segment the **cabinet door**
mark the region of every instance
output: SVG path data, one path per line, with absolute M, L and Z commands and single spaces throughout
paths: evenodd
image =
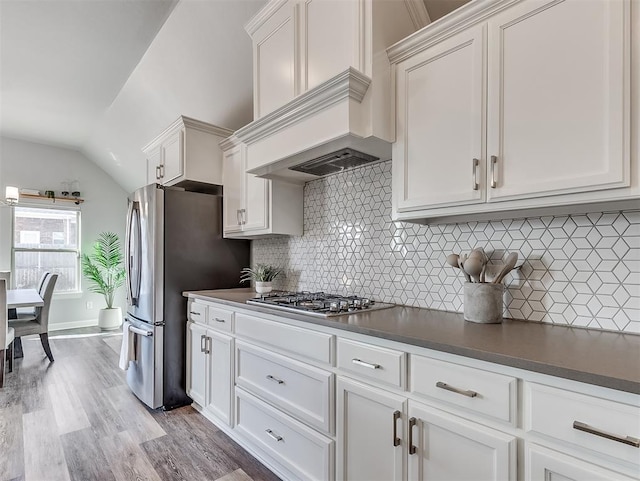
M 231 425 L 232 387 L 232 345 L 233 341 L 231 337 L 208 330 L 207 331 L 207 344 L 209 368 L 207 392 L 207 408 L 228 425 Z
M 572 457 L 529 443 L 526 447 L 525 453 L 526 457 L 525 462 L 525 481 L 532 481 L 543 480 L 548 481 L 582 481 L 586 480 L 593 481 L 630 481 L 634 479 Z
M 409 480 L 457 480 L 481 481 L 516 480 L 516 439 L 512 436 L 507 435 L 446 414 L 417 403 L 409 402 L 409 438 L 415 448 L 415 454 L 409 454 Z
M 629 130 L 629 1 L 583 0 L 520 2 L 489 20 L 488 115 L 488 154 L 490 161 L 488 183 L 495 186 L 488 189 L 489 200 L 505 200 L 628 186 L 630 181 Z
M 184 145 L 184 130 L 182 129 L 175 133 L 162 143 L 162 155 L 161 174 L 162 178 L 161 183 L 166 185 L 176 180 L 184 174 L 184 167 L 183 163 L 184 157 L 183 153 Z
M 160 177 L 161 152 L 159 148 L 150 153 L 147 158 L 147 184 L 159 183 L 161 182 Z
M 396 69 L 396 130 L 396 142 L 393 146 L 393 187 L 397 212 L 483 202 L 484 145 L 482 139 L 484 122 L 483 109 L 483 59 L 484 27 L 479 26 L 461 33 L 418 54 L 399 64 Z
M 359 9 L 361 2 L 357 1 L 345 2 L 337 2 L 333 0 L 304 0 L 301 5 L 301 22 L 302 36 L 305 40 L 303 46 L 301 63 L 306 66 L 306 86 L 303 90 L 311 89 L 333 77 L 351 66 L 364 72 L 359 62 L 359 30 L 352 27 L 359 24 Z
M 246 202 L 245 209 L 243 213 L 243 232 L 256 230 L 269 229 L 270 215 L 269 195 L 271 184 L 270 180 L 264 179 L 251 174 L 245 174 L 245 192 Z
M 406 450 L 403 432 L 404 417 L 406 400 L 402 397 L 367 385 L 339 378 L 337 384 L 337 466 L 336 477 L 338 481 L 346 480 L 353 481 L 385 481 L 402 480 L 406 472 L 404 464 Z
M 206 341 L 207 332 L 205 328 L 193 323 L 189 323 L 189 338 L 190 354 L 189 362 L 190 362 L 188 379 L 187 394 L 198 404 L 203 407 L 206 406 L 205 390 L 207 378 L 207 356 L 204 350 Z
M 237 232 L 241 231 L 241 210 L 243 207 L 243 184 L 245 175 L 244 170 L 243 145 L 237 145 L 223 153 L 223 193 L 224 219 L 223 223 L 224 227 L 224 233 Z
M 253 43 L 254 67 L 254 118 L 257 119 L 286 104 L 296 95 L 295 64 L 295 36 L 296 32 L 294 16 L 294 0 L 284 1 L 272 16 L 252 35 Z

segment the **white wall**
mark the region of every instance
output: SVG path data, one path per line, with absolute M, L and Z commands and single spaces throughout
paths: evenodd
M 82 197 L 86 200 L 81 206 L 81 239 L 83 253 L 88 251 L 100 232 L 111 231 L 117 233 L 124 239 L 127 194 L 111 177 L 80 153 L 76 151 L 18 140 L 0 137 L 0 192 L 4 193 L 5 186 L 10 185 L 41 190 L 53 190 L 57 192 L 61 190 L 61 181 L 68 179 L 79 179 Z M 50 315 L 50 329 L 83 325 L 97 324 L 98 310 L 105 306 L 102 296 L 87 292 L 87 282 L 82 278 L 82 295 L 70 297 L 54 295 Z M 11 264 L 11 209 L 3 206 L 0 210 L 0 270 L 10 269 Z M 116 298 L 116 306 L 125 307 L 125 290 L 121 287 Z M 86 309 L 86 301 L 92 301 L 93 309 Z

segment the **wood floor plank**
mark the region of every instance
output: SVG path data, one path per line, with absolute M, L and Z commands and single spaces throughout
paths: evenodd
M 119 356 L 122 344 L 122 335 L 120 335 L 118 336 L 107 337 L 103 339 L 103 342 L 110 348 Z
M 37 338 L 23 342 L 25 357 L 16 361 L 13 372 L 7 376 L 5 388 L 0 390 L 0 481 L 53 481 L 64 480 L 101 481 L 166 480 L 211 481 L 221 478 L 225 481 L 273 481 L 279 479 L 190 406 L 168 411 L 149 409 L 133 395 L 126 384 L 125 373 L 117 367 L 119 347 L 112 341 L 115 337 L 56 338 L 51 335 L 50 342 L 56 361 L 50 364 Z M 21 420 L 21 433 L 14 423 L 16 417 Z M 10 461 L 25 472 L 9 466 Z
M 24 472 L 23 428 L 22 423 L 22 418 L 23 414 L 21 405 L 14 405 L 6 408 L 0 409 L 0 476 L 4 479 L 11 479 L 23 476 Z
M 57 431 L 57 427 L 53 412 L 49 410 L 42 410 L 23 414 L 24 455 L 25 469 L 25 481 L 70 481 L 69 475 L 64 454 Z
M 166 435 L 166 433 L 162 428 L 155 420 L 145 405 L 140 402 L 129 390 L 127 386 L 117 386 L 103 391 L 105 396 L 109 399 L 122 418 L 127 428 L 127 430 L 136 442 L 138 444 Z
M 219 430 L 213 437 L 216 448 L 221 450 L 234 459 L 238 466 L 242 468 L 254 481 L 278 481 L 281 479 L 263 465 L 255 458 L 223 432 Z
M 241 469 L 239 469 L 222 477 L 217 479 L 216 481 L 254 481 Z
M 127 425 L 118 411 L 103 390 L 92 386 L 86 386 L 85 389 L 78 389 L 78 395 L 88 419 L 92 430 L 98 438 L 112 436 L 127 429 Z
M 64 384 L 57 383 L 49 385 L 49 393 L 53 410 L 58 428 L 58 433 L 63 434 L 83 429 L 90 427 L 90 423 L 77 393 L 73 384 Z
M 70 476 L 72 481 L 115 481 L 115 477 L 107 461 L 103 452 L 100 448 L 97 437 L 91 429 L 87 428 L 82 430 L 74 431 L 60 436 L 60 440 L 63 448 Z
M 146 456 L 132 435 L 129 431 L 124 431 L 113 436 L 103 438 L 98 441 L 107 462 L 117 481 L 162 481 Z

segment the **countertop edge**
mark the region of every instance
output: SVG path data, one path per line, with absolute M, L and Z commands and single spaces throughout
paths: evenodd
M 259 306 L 217 297 L 210 291 L 201 291 L 208 294 L 202 294 L 198 291 L 185 291 L 183 295 L 190 298 L 213 302 L 235 308 L 240 308 L 261 314 L 275 315 L 288 319 L 356 333 L 438 351 L 506 366 L 553 376 L 635 394 L 640 394 L 640 382 L 622 378 L 560 366 L 539 360 L 528 359 L 495 352 L 421 338 L 415 338 L 350 324 L 338 323 L 325 318 L 300 315 L 283 311 L 277 311 Z

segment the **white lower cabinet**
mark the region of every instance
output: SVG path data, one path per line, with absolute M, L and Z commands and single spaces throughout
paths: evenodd
M 305 480 L 333 480 L 333 441 L 241 389 L 236 388 L 236 424 L 235 429 L 261 450 L 265 451 L 293 475 L 294 479 Z
M 210 412 L 227 425 L 231 425 L 232 419 L 231 413 L 232 391 L 232 364 L 233 338 L 194 323 L 189 323 L 188 340 L 188 346 L 190 350 L 190 362 L 187 371 L 187 394 L 199 405 Z
M 400 481 L 404 479 L 406 471 L 406 443 L 404 439 L 404 420 L 406 416 L 406 398 L 365 384 L 339 377 L 337 383 L 337 481 Z
M 258 312 L 248 309 L 197 299 L 189 302 L 187 391 L 203 414 L 284 480 L 363 481 L 627 481 L 640 480 L 640 396 L 632 394 L 433 350 Z
M 474 423 L 378 388 L 340 377 L 338 381 L 337 480 L 385 481 L 390 480 L 436 480 L 503 481 L 516 480 L 516 437 Z
M 408 419 L 409 423 L 407 439 L 409 455 L 408 471 L 410 480 L 456 480 L 483 481 L 516 480 L 516 438 L 512 436 L 445 413 L 422 404 L 409 401 Z
M 525 448 L 526 466 L 526 470 L 525 481 L 536 481 L 540 480 L 549 481 L 631 481 L 638 478 L 632 478 L 567 455 L 534 444 L 528 443 Z

